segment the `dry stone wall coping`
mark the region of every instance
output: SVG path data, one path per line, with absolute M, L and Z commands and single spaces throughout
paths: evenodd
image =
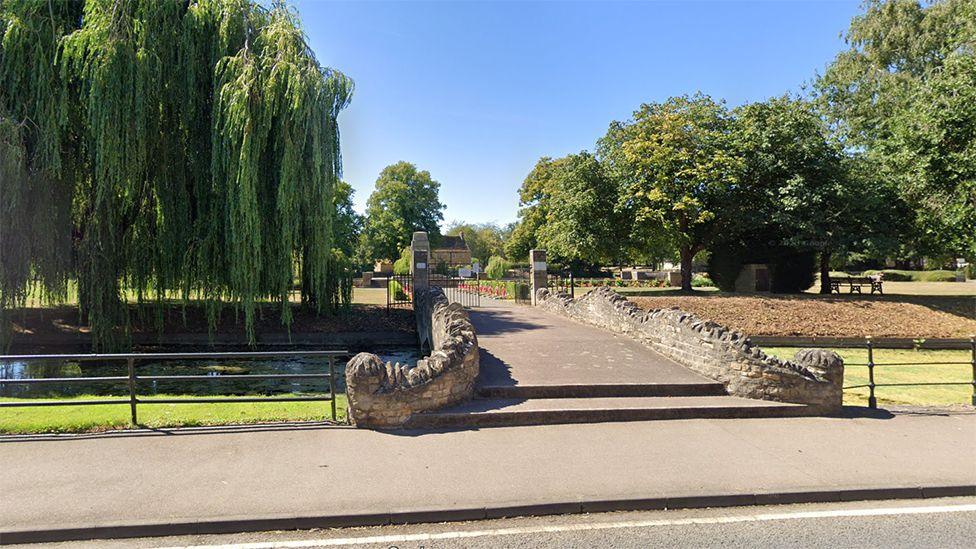
M 357 426 L 373 428 L 393 428 L 401 426 L 414 414 L 456 404 L 471 398 L 479 371 L 479 349 L 476 334 L 465 309 L 459 304 L 449 303 L 441 288 L 416 289 L 414 305 L 420 342 L 431 349 L 430 356 L 418 361 L 416 365 L 384 362 L 373 353 L 358 353 L 348 364 L 346 370 L 347 392 L 350 418 Z
M 659 309 L 646 311 L 608 287 L 599 287 L 576 300 L 564 293 L 555 293 L 547 289 L 540 289 L 537 294 L 537 304 L 546 310 L 634 338 L 652 349 L 705 376 L 723 383 L 730 394 L 742 397 L 810 405 L 817 413 L 833 413 L 839 411 L 842 405 L 843 361 L 835 352 L 819 349 L 804 349 L 796 353 L 793 361 L 785 361 L 768 355 L 751 343 L 745 335 L 678 309 Z

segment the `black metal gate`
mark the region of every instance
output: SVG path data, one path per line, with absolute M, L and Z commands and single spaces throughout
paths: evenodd
M 390 274 L 387 283 L 387 309 L 402 307 L 402 308 L 411 307 L 413 303 L 413 276 L 409 274 L 403 275 Z
M 473 278 L 466 278 L 444 275 L 431 274 L 430 279 L 430 283 L 432 287 L 438 287 L 442 289 L 450 303 L 458 303 L 467 308 L 480 307 L 480 277 L 477 272 Z
M 516 304 L 527 305 L 531 304 L 531 300 L 532 286 L 529 271 L 519 271 L 515 273 L 516 276 L 511 280 L 513 287 L 514 300 Z

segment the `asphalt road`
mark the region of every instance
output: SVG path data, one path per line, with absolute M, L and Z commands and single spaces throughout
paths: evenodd
M 221 547 L 237 549 L 255 549 L 317 547 L 360 547 L 379 549 L 588 547 L 638 548 L 657 547 L 744 547 L 800 547 L 837 549 L 846 547 L 933 548 L 973 547 L 976 543 L 976 498 L 952 498 L 948 499 L 889 501 L 619 513 L 522 518 L 473 522 L 311 531 L 254 533 L 231 535 L 63 543 L 44 547 L 76 548 L 155 547 Z

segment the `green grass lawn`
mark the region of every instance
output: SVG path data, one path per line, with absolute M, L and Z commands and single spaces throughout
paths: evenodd
M 262 423 L 292 421 L 316 421 L 331 420 L 330 402 L 305 402 L 227 403 L 139 404 L 138 410 L 140 426 L 153 428 Z M 127 398 L 119 398 L 120 404 L 83 406 L 56 406 L 0 408 L 0 433 L 13 434 L 85 432 L 131 428 Z M 340 393 L 336 400 L 338 422 L 346 421 L 346 396 Z M 107 397 L 84 395 L 58 400 L 103 400 Z M 154 395 L 154 398 L 164 398 L 189 399 L 194 397 L 182 395 Z M 0 398 L 0 401 L 26 401 L 31 399 Z
M 874 349 L 875 383 L 972 382 L 971 352 L 964 350 L 926 350 Z M 972 385 L 953 385 L 951 386 L 876 387 L 875 393 L 879 404 L 930 405 L 971 404 Z M 859 385 L 868 383 L 868 368 L 864 366 L 850 366 L 846 364 L 867 364 L 867 349 L 832 349 L 839 353 L 845 361 L 845 386 Z M 868 388 L 845 390 L 844 403 L 848 405 L 866 406 L 869 392 Z M 799 348 L 773 347 L 762 347 L 767 353 L 785 359 L 791 359 Z M 883 363 L 912 363 L 916 366 L 884 366 Z M 965 362 L 959 365 L 939 365 L 932 362 Z
M 353 287 L 353 304 L 380 305 L 387 305 L 387 288 L 363 288 Z

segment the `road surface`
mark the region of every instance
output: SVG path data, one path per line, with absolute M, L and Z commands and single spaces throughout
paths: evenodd
M 973 547 L 976 536 L 976 498 L 950 498 L 944 499 L 888 501 L 641 512 L 522 518 L 472 522 L 310 531 L 261 533 L 65 543 L 43 546 L 68 548 L 173 547 L 252 549 L 323 547 L 363 547 L 373 549 L 491 548 L 510 547 L 606 547 L 623 548 L 678 547 L 698 548 L 703 547 L 801 547 L 833 549 L 850 547 L 927 548 Z

